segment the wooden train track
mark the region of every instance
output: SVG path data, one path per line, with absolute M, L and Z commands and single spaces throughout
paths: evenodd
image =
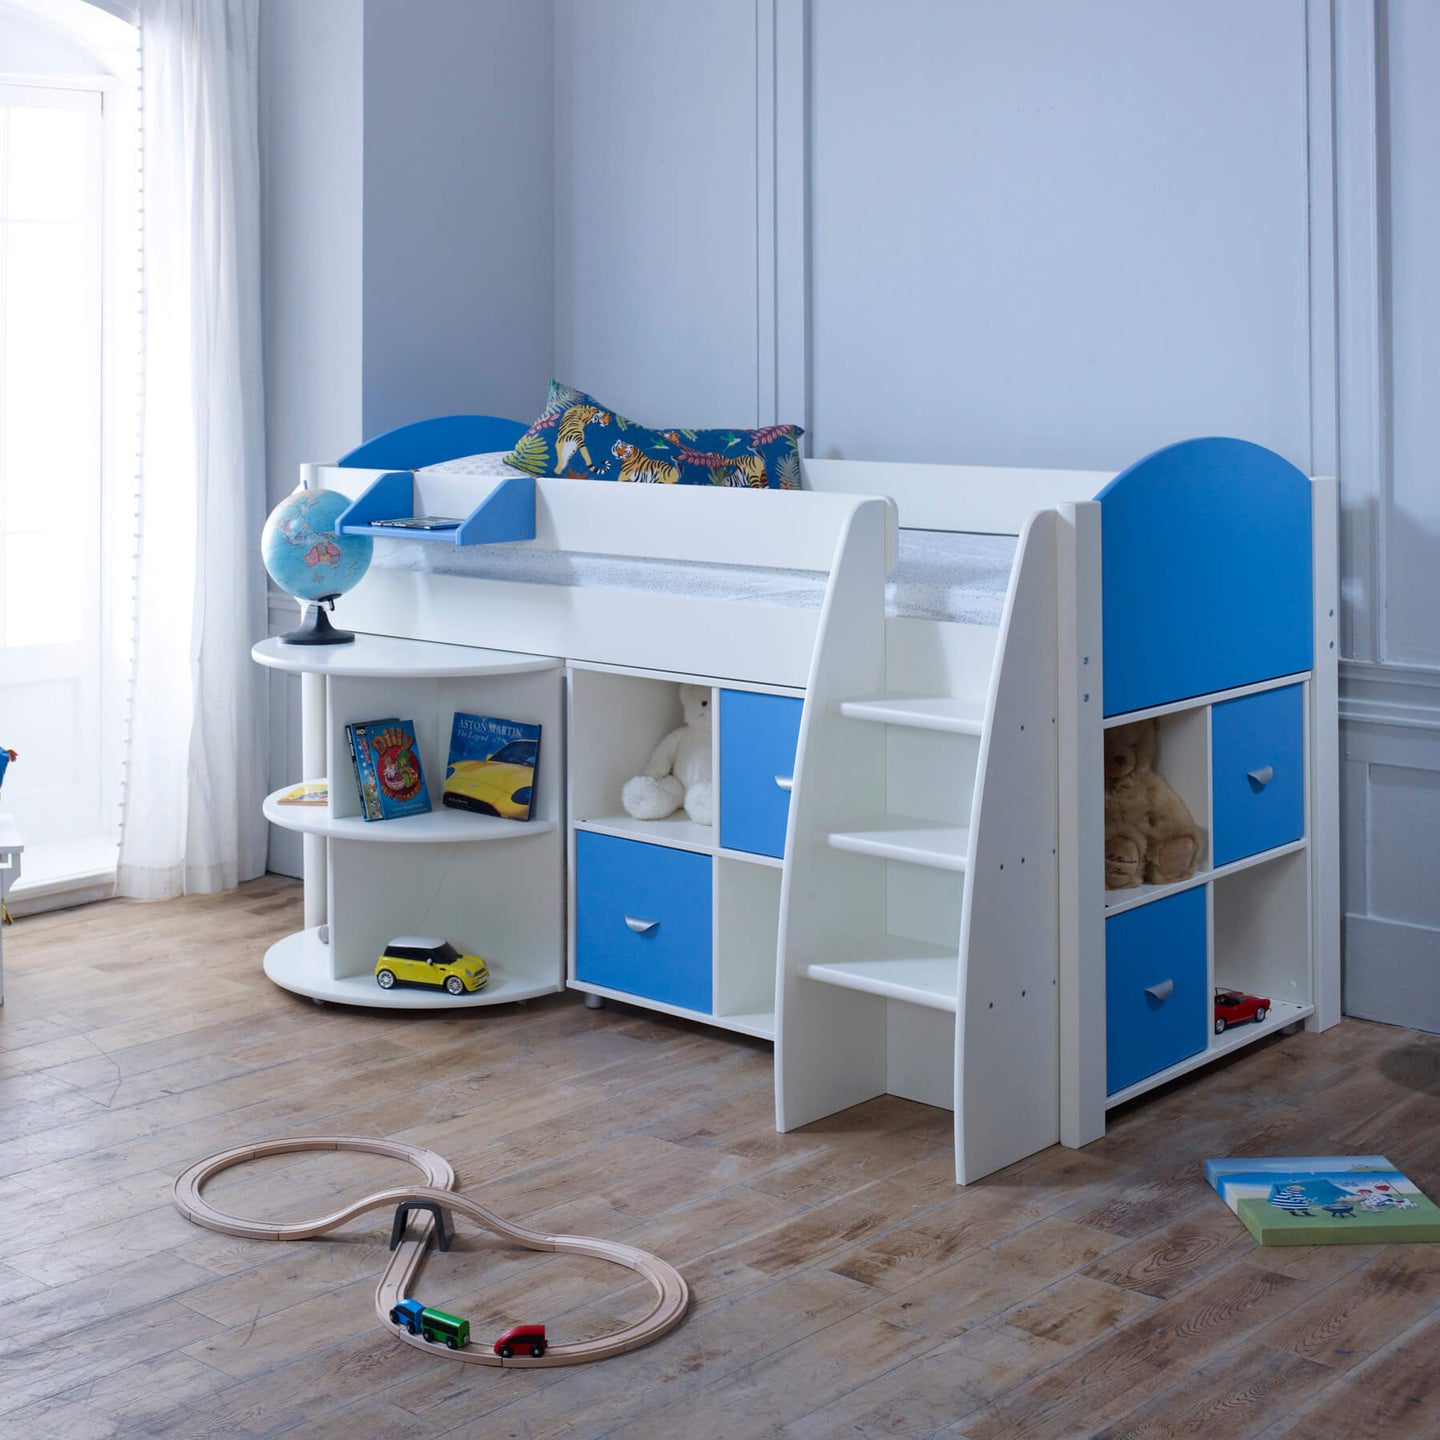
M 521 1248 L 582 1255 L 622 1265 L 643 1277 L 655 1292 L 655 1304 L 645 1317 L 605 1336 L 567 1344 L 551 1344 L 543 1356 L 503 1358 L 482 1344 L 453 1351 L 427 1342 L 390 1321 L 391 1308 L 410 1294 L 409 1286 L 422 1265 L 435 1234 L 435 1220 L 429 1213 L 414 1210 L 376 1290 L 375 1309 L 382 1324 L 405 1343 L 462 1363 L 523 1368 L 571 1365 L 606 1359 L 646 1345 L 664 1336 L 683 1320 L 689 1303 L 689 1286 L 676 1269 L 653 1254 L 625 1244 L 581 1236 L 544 1234 L 510 1222 L 454 1190 L 455 1174 L 449 1163 L 436 1152 L 399 1142 L 359 1137 L 321 1135 L 264 1141 L 219 1152 L 191 1165 L 174 1182 L 174 1204 L 189 1221 L 224 1234 L 270 1241 L 313 1239 L 368 1212 L 393 1209 L 405 1202 L 436 1203 L 454 1215 L 463 1215 Z M 220 1172 L 255 1159 L 281 1154 L 329 1150 L 355 1151 L 404 1160 L 420 1170 L 426 1183 L 377 1191 L 318 1219 L 284 1223 L 259 1222 L 230 1216 L 212 1206 L 201 1194 L 205 1183 Z

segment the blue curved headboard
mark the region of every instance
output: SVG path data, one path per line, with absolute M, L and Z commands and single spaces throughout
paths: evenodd
M 402 426 L 372 438 L 342 457 L 337 463 L 342 467 L 403 470 L 412 470 L 464 456 L 511 449 L 528 428 L 522 423 L 498 417 L 477 415 L 455 415 L 432 418 Z
M 1110 716 L 1310 669 L 1313 657 L 1312 484 L 1300 470 L 1267 448 L 1233 438 L 1202 438 L 1170 445 L 1133 464 L 1100 491 L 1103 594 L 1104 714 Z

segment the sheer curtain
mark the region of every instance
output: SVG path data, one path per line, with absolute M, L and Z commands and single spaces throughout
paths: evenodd
M 144 899 L 226 889 L 265 870 L 264 712 L 258 671 L 249 658 L 250 644 L 265 631 L 265 605 L 257 543 L 265 506 L 260 333 L 258 109 L 258 0 L 141 0 L 145 240 L 145 407 L 142 444 L 135 650 L 118 892 Z

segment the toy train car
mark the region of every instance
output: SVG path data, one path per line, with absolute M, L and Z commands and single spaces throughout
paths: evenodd
M 413 1299 L 403 1299 L 391 1309 L 389 1318 L 392 1324 L 405 1328 L 413 1335 L 419 1335 L 428 1343 L 443 1343 L 451 1349 L 464 1348 L 470 1341 L 470 1326 L 467 1320 L 425 1306 Z

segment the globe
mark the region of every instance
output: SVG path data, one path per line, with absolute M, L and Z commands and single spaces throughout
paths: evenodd
M 353 635 L 332 628 L 323 607 L 354 587 L 364 577 L 373 555 L 373 541 L 369 536 L 340 535 L 338 528 L 339 517 L 351 504 L 350 498 L 338 491 L 300 487 L 280 502 L 268 517 L 261 536 L 262 561 L 275 583 L 304 606 L 315 607 L 304 625 L 280 638 L 296 644 L 328 644 L 353 640 Z

